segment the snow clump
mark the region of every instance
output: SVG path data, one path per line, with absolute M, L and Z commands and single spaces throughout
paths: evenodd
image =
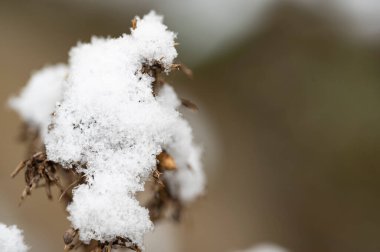
M 15 225 L 9 226 L 3 225 L 5 224 L 0 223 L 0 245 L 1 251 L 10 252 L 24 252 L 28 251 L 28 247 L 26 246 L 24 242 L 23 231 L 19 229 Z

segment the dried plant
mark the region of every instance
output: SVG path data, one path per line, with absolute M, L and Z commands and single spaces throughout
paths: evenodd
M 57 170 L 61 169 L 61 167 L 58 163 L 48 160 L 45 152 L 38 152 L 32 156 L 29 160 L 22 161 L 11 175 L 11 177 L 15 177 L 21 170 L 25 169 L 25 180 L 26 186 L 21 195 L 21 200 L 23 200 L 26 196 L 30 194 L 33 189 L 40 186 L 40 180 L 44 179 L 43 180 L 47 195 L 49 199 L 52 199 L 51 188 L 52 185 L 56 185 L 63 193 L 63 187 L 57 174 Z

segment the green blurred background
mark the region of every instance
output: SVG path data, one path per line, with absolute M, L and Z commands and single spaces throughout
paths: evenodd
M 361 13 L 368 18 L 369 13 L 375 13 L 367 33 L 362 21 L 357 22 L 344 12 L 334 12 L 338 7 L 330 8 L 326 1 L 217 1 L 118 1 L 0 0 L 0 102 L 1 106 L 0 143 L 0 222 L 17 225 L 25 230 L 25 238 L 32 251 L 63 251 L 62 235 L 69 225 L 64 210 L 56 201 L 49 202 L 43 191 L 36 191 L 21 207 L 17 206 L 23 186 L 22 175 L 11 181 L 9 175 L 13 169 L 25 156 L 25 147 L 16 140 L 22 123 L 19 117 L 5 106 L 7 99 L 18 92 L 34 71 L 49 63 L 66 62 L 68 50 L 79 41 L 88 41 L 92 35 L 115 36 L 129 32 L 130 21 L 136 14 L 141 15 L 154 8 L 163 15 L 169 28 L 179 33 L 180 51 L 179 60 L 188 64 L 195 73 L 193 81 L 176 72 L 169 79 L 179 94 L 196 102 L 201 107 L 198 113 L 184 113 L 190 118 L 199 142 L 203 143 L 205 151 L 204 160 L 209 183 L 206 196 L 188 208 L 181 224 L 162 224 L 155 233 L 148 237 L 147 251 L 190 251 L 227 252 L 245 248 L 261 242 L 274 242 L 292 251 L 319 252 L 335 252 L 380 251 L 380 112 L 380 41 L 378 44 L 376 13 L 380 18 L 380 8 Z M 375 1 L 365 0 L 369 4 L 379 5 Z

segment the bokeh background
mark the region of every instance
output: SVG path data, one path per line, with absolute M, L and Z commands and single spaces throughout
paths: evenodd
M 142 15 L 153 9 L 165 16 L 165 24 L 178 33 L 180 60 L 192 68 L 195 74 L 192 81 L 180 73 L 172 74 L 170 81 L 181 95 L 195 101 L 201 109 L 198 113 L 185 113 L 191 120 L 198 142 L 204 143 L 204 161 L 208 179 L 207 195 L 188 208 L 181 224 L 163 223 L 147 239 L 147 251 L 188 251 L 227 252 L 247 248 L 262 242 L 273 242 L 295 252 L 335 252 L 380 251 L 380 64 L 380 0 L 192 0 L 133 1 L 129 0 L 0 0 L 0 222 L 17 225 L 25 231 L 25 238 L 32 251 L 63 251 L 62 235 L 69 225 L 64 209 L 56 200 L 49 202 L 43 190 L 37 191 L 18 208 L 19 196 L 24 185 L 22 175 L 11 181 L 9 175 L 19 161 L 25 158 L 26 149 L 17 139 L 21 125 L 21 119 L 6 107 L 7 98 L 18 93 L 33 71 L 49 63 L 66 62 L 68 50 L 79 41 L 88 41 L 92 35 L 115 36 L 129 32 L 130 20 L 136 15 Z

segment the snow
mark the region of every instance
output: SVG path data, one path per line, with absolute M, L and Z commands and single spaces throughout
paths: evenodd
M 1 251 L 10 252 L 25 252 L 29 249 L 28 248 L 25 244 L 22 230 L 18 229 L 15 225 L 9 226 L 3 225 L 5 224 L 0 223 L 0 245 Z
M 277 245 L 270 243 L 263 243 L 254 246 L 246 250 L 240 251 L 236 251 L 239 252 L 287 252 L 287 250 Z
M 68 72 L 67 66 L 63 64 L 56 64 L 58 65 L 48 66 L 36 72 L 32 75 L 25 88 L 23 89 L 18 97 L 12 97 L 9 101 L 9 106 L 19 113 L 22 118 L 32 127 L 36 127 L 42 135 L 45 135 L 49 124 L 51 115 L 54 111 L 56 103 L 61 99 L 64 80 Z
M 176 34 L 168 30 L 162 23 L 162 17 L 151 12 L 142 19 L 138 18 L 136 29 L 132 29 L 130 35 L 125 34 L 117 38 L 93 38 L 90 43 L 79 44 L 70 51 L 69 58 L 68 75 L 65 83 L 61 101 L 56 107 L 51 128 L 44 138 L 48 158 L 70 168 L 79 163 L 83 164 L 78 170 L 86 175 L 86 183 L 75 188 L 73 192 L 73 202 L 67 207 L 73 227 L 80 230 L 80 239 L 86 243 L 93 239 L 103 241 L 110 241 L 118 237 L 128 238 L 138 245 L 142 247 L 144 234 L 153 229 L 153 225 L 149 217 L 148 210 L 140 205 L 135 196 L 137 192 L 144 190 L 144 184 L 156 166 L 156 156 L 164 149 L 175 158 L 178 170 L 166 176 L 172 193 L 185 203 L 190 202 L 203 192 L 205 180 L 200 159 L 201 151 L 193 142 L 192 129 L 177 110 L 180 102 L 172 87 L 166 84 L 156 98 L 152 92 L 152 83 L 154 79 L 142 71 L 144 66 L 159 63 L 167 74 L 177 54 L 174 44 Z
M 178 171 L 174 173 L 170 173 L 164 174 L 167 180 L 172 193 L 184 202 L 190 202 L 200 195 L 203 191 L 205 186 L 205 178 L 201 161 L 201 156 L 202 152 L 201 148 L 193 144 L 193 137 L 192 130 L 187 121 L 180 117 L 176 122 L 172 132 L 172 138 L 170 142 L 164 146 L 164 149 L 174 158 Z M 170 85 L 166 84 L 160 91 L 157 98 L 158 102 L 162 105 L 173 109 L 174 110 L 178 108 L 181 103 L 174 90 Z

